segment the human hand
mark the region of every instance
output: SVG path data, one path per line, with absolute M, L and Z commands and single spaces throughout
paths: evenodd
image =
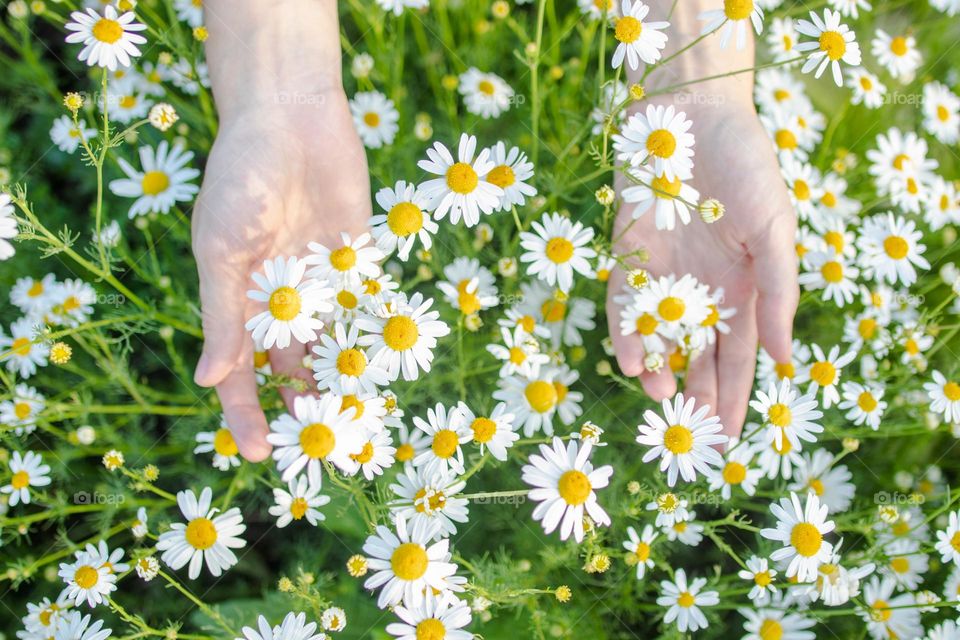
M 753 383 L 758 340 L 777 362 L 790 361 L 792 324 L 799 297 L 795 248 L 796 217 L 771 144 L 748 98 L 736 97 L 718 105 L 680 107 L 692 121 L 696 153 L 691 185 L 699 191 L 701 199 L 716 198 L 726 206 L 726 215 L 715 224 L 705 224 L 695 213 L 689 225 L 679 224 L 674 231 L 657 231 L 653 210 L 633 221 L 634 205 L 622 204 L 614 226 L 615 252 L 622 255 L 643 247 L 650 257 L 643 266 L 654 276 L 691 274 L 712 288 L 724 287 L 724 307 L 736 307 L 736 314 L 727 321 L 731 329 L 690 363 L 685 388 L 701 404 L 709 404 L 720 417 L 726 434 L 737 437 L 742 429 Z M 644 370 L 643 341 L 636 335 L 620 336 L 619 308 L 612 298 L 621 292 L 626 276 L 620 268 L 612 272 L 608 288 L 607 314 L 618 363 L 625 376 L 638 376 L 646 392 L 656 401 L 674 394 L 678 384 L 668 366 L 658 373 Z M 627 186 L 624 178 L 618 175 L 617 193 Z
M 314 96 L 309 105 L 275 104 L 232 113 L 221 121 L 219 133 L 211 151 L 193 217 L 193 247 L 198 266 L 204 336 L 203 352 L 194 375 L 196 383 L 207 388 L 214 385 L 241 455 L 254 462 L 267 458 L 271 449 L 265 438 L 269 428 L 258 399 L 253 360 L 253 343 L 243 324 L 262 309 L 245 294 L 252 287 L 251 272 L 262 269 L 262 261 L 277 255 L 306 255 L 308 241 L 336 245 L 341 230 L 355 235 L 364 231 L 371 214 L 369 178 L 364 151 L 355 131 L 345 95 L 339 87 Z M 300 378 L 313 387 L 312 374 L 301 365 L 309 347 L 295 341 L 287 348 L 268 351 L 273 373 Z M 289 407 L 298 392 L 286 387 L 280 391 Z

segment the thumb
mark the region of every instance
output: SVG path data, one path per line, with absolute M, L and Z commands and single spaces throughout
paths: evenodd
M 246 276 L 244 269 L 228 265 L 224 262 L 198 258 L 202 325 L 204 336 L 202 353 L 195 371 L 194 378 L 197 384 L 204 387 L 216 386 L 224 380 L 236 366 L 243 351 L 243 343 L 246 338 L 245 322 L 246 296 L 245 290 Z

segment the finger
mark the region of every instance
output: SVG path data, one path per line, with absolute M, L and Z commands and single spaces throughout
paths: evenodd
M 798 268 L 794 246 L 796 224 L 791 212 L 774 217 L 773 227 L 751 252 L 753 259 L 754 278 L 759 293 L 757 319 L 760 342 L 776 362 L 789 362 L 792 349 L 792 327 L 799 299 Z
M 738 436 L 742 430 L 746 415 L 748 402 L 753 386 L 757 347 L 757 329 L 755 317 L 756 299 L 752 297 L 743 302 L 735 315 L 729 321 L 731 329 L 729 333 L 719 336 L 717 350 L 718 414 L 724 427 L 724 433 L 732 437 Z
M 239 365 L 233 370 L 215 387 L 222 404 L 225 420 L 236 442 L 240 454 L 246 459 L 252 462 L 262 461 L 270 455 L 271 447 L 266 438 L 269 431 L 267 422 L 258 400 L 256 378 L 251 364 Z
M 718 387 L 717 372 L 717 345 L 716 342 L 707 346 L 701 354 L 691 362 L 685 385 L 685 394 L 696 398 L 698 406 L 707 405 L 711 406 L 711 414 L 716 414 L 717 410 Z
M 614 297 L 623 293 L 623 286 L 625 282 L 625 273 L 618 267 L 612 271 L 608 284 L 607 295 L 607 312 L 608 328 L 619 368 L 625 376 L 632 377 L 639 376 L 643 370 L 643 363 L 645 352 L 642 339 L 636 334 L 624 336 L 621 331 L 620 324 L 620 317 L 621 305 L 614 301 Z
M 316 387 L 311 371 L 303 366 L 304 359 L 307 353 L 307 345 L 302 344 L 294 341 L 291 345 L 283 349 L 273 348 L 269 350 L 269 357 L 273 373 L 282 375 L 303 381 L 306 385 L 304 390 L 299 390 L 292 386 L 281 386 L 279 391 L 289 411 L 293 411 L 293 402 L 296 397 L 316 392 Z
M 240 362 L 240 358 L 246 344 L 250 342 L 244 326 L 245 322 L 247 274 L 249 270 L 246 265 L 242 268 L 217 260 L 198 258 L 202 322 L 204 337 L 203 350 L 195 371 L 195 383 L 205 387 L 216 386 L 235 370 Z M 252 356 L 245 361 L 252 371 Z M 198 256 L 205 252 L 195 249 Z M 253 402 L 256 398 L 255 393 L 249 401 Z
M 640 376 L 641 383 L 646 393 L 655 401 L 659 402 L 664 399 L 674 396 L 677 391 L 677 384 L 676 379 L 669 366 L 665 365 L 658 373 L 647 371 L 643 372 Z

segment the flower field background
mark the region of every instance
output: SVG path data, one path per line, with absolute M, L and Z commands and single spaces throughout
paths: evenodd
M 801 285 L 792 361 L 778 364 L 762 351 L 742 439 L 729 444 L 694 397 L 655 402 L 617 365 L 608 330 L 645 335 L 646 368 L 683 371 L 720 334 L 731 316 L 720 292 L 646 264 L 642 245 L 625 254 L 612 242 L 620 198 L 655 206 L 657 233 L 677 233 L 676 227 L 732 224 L 739 212 L 689 187 L 689 168 L 649 141 L 658 96 L 627 69 L 681 61 L 684 50 L 662 56 L 657 41 L 626 51 L 658 28 L 631 32 L 625 17 L 643 3 L 433 1 L 339 1 L 344 86 L 369 162 L 374 238 L 344 240 L 368 274 L 340 267 L 338 247 L 304 246 L 298 261 L 272 255 L 248 284 L 265 308 L 252 322 L 261 403 L 271 426 L 275 457 L 255 464 L 240 458 L 215 393 L 192 382 L 203 338 L 191 232 L 192 207 L 218 125 L 204 58 L 205 27 L 199 2 L 15 2 L 6 3 L 0 23 L 0 542 L 0 631 L 6 638 L 92 640 L 149 638 L 417 638 L 632 638 L 736 635 L 749 638 L 960 638 L 960 496 L 956 493 L 960 429 L 960 243 L 960 154 L 960 6 L 955 2 L 718 2 L 714 31 L 758 28 L 755 101 L 800 220 L 796 243 Z M 314 384 L 271 373 L 264 346 L 301 341 L 326 335 L 314 357 L 321 393 L 306 406 L 287 406 L 277 390 Z M 750 72 L 675 87 L 674 109 L 723 119 L 731 107 L 712 87 Z M 83 54 L 101 19 L 111 19 L 139 51 L 110 70 Z M 413 560 L 397 552 L 397 530 L 436 553 L 421 583 Z M 429 356 L 401 363 L 397 317 L 423 323 L 413 342 Z M 833 16 L 856 33 L 863 61 L 835 56 Z M 283 93 L 276 105 L 322 110 L 324 95 Z M 694 145 L 696 158 L 737 156 L 751 149 Z M 443 200 L 478 187 L 492 187 L 472 208 Z M 629 281 L 607 307 L 607 282 L 614 268 Z M 678 3 L 651 2 L 651 20 L 669 20 Z M 292 611 L 318 626 L 273 629 Z M 350 348 L 369 370 L 347 381 Z M 682 299 L 688 316 L 677 322 L 663 303 Z M 319 422 L 339 445 L 303 435 Z M 398 233 L 402 213 L 414 215 L 416 232 Z M 760 188 L 744 173 L 734 187 L 749 192 Z

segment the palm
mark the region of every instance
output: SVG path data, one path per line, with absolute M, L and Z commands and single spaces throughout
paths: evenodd
M 759 326 L 760 340 L 780 360 L 789 356 L 789 329 L 796 303 L 796 268 L 793 258 L 794 214 L 769 141 L 754 113 L 742 108 L 703 107 L 688 115 L 694 123 L 697 153 L 694 185 L 702 199 L 716 198 L 726 206 L 726 216 L 711 226 L 694 217 L 690 224 L 671 231 L 656 231 L 652 211 L 633 222 L 633 205 L 623 205 L 615 226 L 616 251 L 622 254 L 641 247 L 649 253 L 649 261 L 643 265 L 654 275 L 691 274 L 712 288 L 724 288 L 724 307 L 735 307 L 738 313 L 728 322 L 732 330 L 692 363 L 686 387 L 700 402 L 714 406 L 730 434 L 740 433 L 752 384 Z M 619 307 L 608 301 L 608 315 L 621 369 L 629 375 L 640 375 L 647 392 L 657 399 L 674 394 L 676 387 L 674 377 L 665 371 L 658 375 L 642 371 L 643 351 L 639 338 L 619 336 Z M 623 285 L 623 273 L 615 273 L 611 280 L 610 295 L 616 294 Z M 758 294 L 761 300 L 758 318 Z

